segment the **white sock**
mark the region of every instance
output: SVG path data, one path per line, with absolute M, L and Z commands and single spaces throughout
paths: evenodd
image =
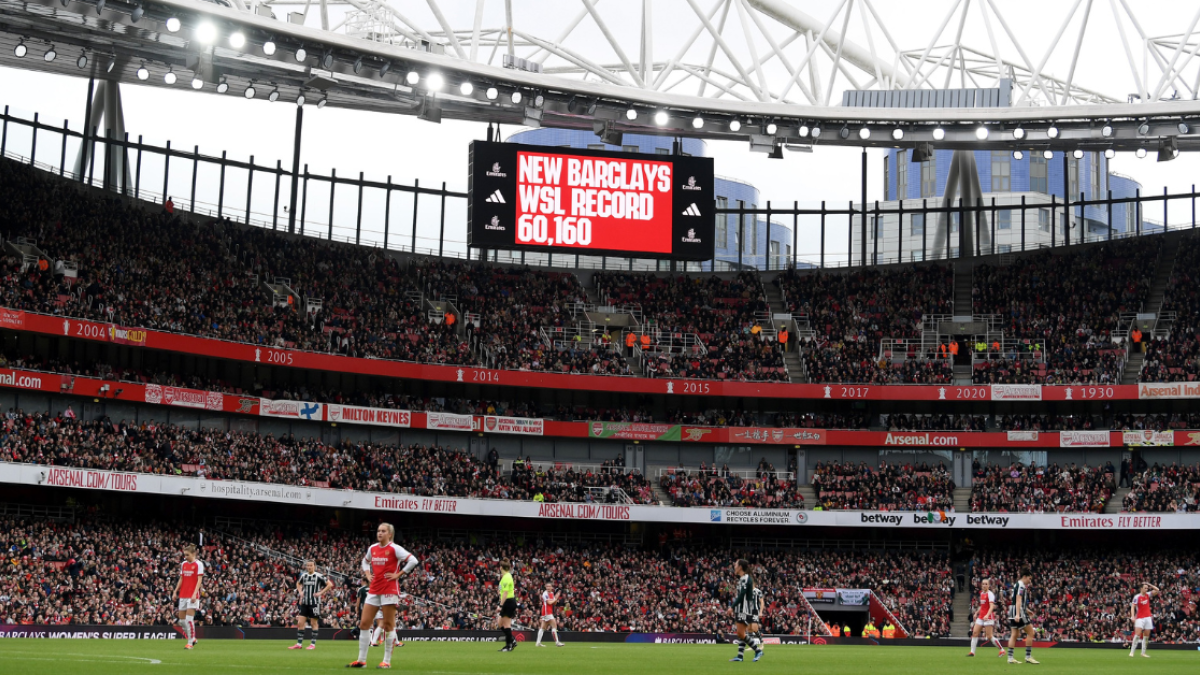
M 1132 641 L 1130 655 L 1132 656 L 1136 652 L 1139 638 L 1135 636 Z
M 365 630 L 360 632 L 359 639 L 359 652 L 357 661 L 365 663 L 367 658 L 368 651 L 371 643 L 371 630 Z
M 1004 646 L 995 635 L 992 638 L 992 644 L 996 645 L 998 649 L 1003 650 L 1006 648 Z
M 978 637 L 971 637 L 971 644 L 970 653 L 975 654 L 978 641 Z
M 556 628 L 551 628 L 552 635 L 556 644 L 561 644 L 558 637 Z
M 185 631 L 187 635 L 189 642 L 195 640 L 195 632 L 194 619 L 190 616 L 185 619 Z
M 544 629 L 540 628 L 539 628 L 537 633 L 537 637 L 536 644 L 540 646 L 543 637 Z
M 395 642 L 395 633 L 392 631 L 388 631 L 384 637 L 384 654 L 383 663 L 390 663 Z
M 380 641 L 380 637 L 382 630 L 381 626 L 376 626 L 372 632 L 371 643 L 377 643 Z
M 1148 636 L 1143 633 L 1141 644 L 1141 653 L 1144 654 L 1146 653 L 1148 642 Z

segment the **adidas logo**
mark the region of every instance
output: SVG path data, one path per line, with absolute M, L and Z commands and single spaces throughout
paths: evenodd
M 496 190 L 488 197 L 484 200 L 489 203 L 499 203 L 504 204 L 506 202 L 502 195 L 500 190 Z
M 702 216 L 700 210 L 695 203 L 691 203 L 685 210 L 682 214 L 688 216 Z

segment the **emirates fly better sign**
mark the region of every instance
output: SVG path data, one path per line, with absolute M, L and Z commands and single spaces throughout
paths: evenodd
M 472 142 L 469 184 L 469 246 L 482 248 L 515 249 L 702 260 L 713 257 L 714 203 L 713 161 L 707 158 L 582 150 L 561 150 L 515 144 Z

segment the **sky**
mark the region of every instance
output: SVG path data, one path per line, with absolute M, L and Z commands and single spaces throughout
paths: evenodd
M 308 106 L 305 111 L 302 159 L 313 172 L 326 174 L 334 168 L 340 177 L 363 173 L 367 178 L 407 183 L 419 178 L 423 185 L 466 191 L 467 144 L 486 135 L 484 125 L 450 121 L 434 124 L 408 117 Z M 201 152 L 245 160 L 253 155 L 257 164 L 291 163 L 295 104 L 245 99 L 237 94 L 194 93 L 184 86 L 171 90 L 124 84 L 122 90 L 127 131 L 159 146 L 170 138 L 174 147 L 199 146 Z M 824 200 L 836 205 L 860 198 L 860 149 L 819 147 L 812 153 L 788 153 L 782 162 L 750 151 L 744 142 L 708 142 L 718 174 L 740 178 L 757 186 L 765 203 L 815 205 Z M 78 130 L 86 107 L 87 80 L 0 68 L 0 89 L 11 112 L 58 125 L 65 119 Z M 1095 3 L 1074 74 L 1078 83 L 1119 97 L 1135 87 L 1110 6 L 1117 7 L 1121 0 Z M 1068 69 L 1081 18 L 1077 14 L 1053 49 L 1055 34 L 1074 2 L 1007 0 L 1000 5 L 1006 19 L 1015 24 L 1029 59 L 1039 59 L 1048 49 L 1046 71 L 1062 78 Z M 876 2 L 870 4 L 904 48 L 920 49 L 930 41 L 942 15 L 956 1 Z M 1122 154 L 1112 161 L 1113 170 L 1136 178 L 1148 192 L 1160 192 L 1163 186 L 1183 191 L 1199 180 L 1200 159 L 1188 154 L 1169 164 Z M 1150 36 L 1177 32 L 1200 14 L 1200 2 L 1137 0 L 1138 25 Z M 567 6 L 567 0 L 527 0 L 517 2 L 517 25 L 538 35 L 554 35 L 573 12 L 551 13 L 546 8 Z M 663 23 L 688 12 L 686 0 L 660 0 L 654 4 L 657 59 L 672 52 L 682 31 L 662 31 Z M 567 43 L 603 62 L 611 50 L 594 25 L 585 20 Z M 976 0 L 964 23 L 964 41 L 984 48 L 990 41 Z M 882 150 L 869 151 L 868 199 L 882 199 Z M 637 55 L 637 21 L 615 21 L 610 13 L 608 23 L 629 53 Z M 465 209 L 448 211 L 447 238 L 450 248 L 463 249 Z M 452 25 L 469 25 L 473 2 L 442 3 Z M 420 246 L 435 245 L 437 223 L 430 209 L 419 225 Z M 867 42 L 861 20 L 866 0 L 859 0 L 847 33 L 852 41 Z M 799 253 L 811 254 L 820 247 L 812 227 L 805 225 L 800 233 Z M 826 18 L 837 4 L 820 0 L 801 3 L 811 15 Z M 736 51 L 745 34 L 732 16 L 724 32 Z M 425 3 L 403 3 L 415 20 L 433 23 Z M 489 0 L 486 26 L 503 19 L 491 15 L 502 10 L 503 2 Z M 601 6 L 612 12 L 637 4 L 631 0 L 612 0 Z M 1012 43 L 1000 37 L 999 48 L 1006 58 L 1018 59 Z M 881 49 L 887 40 L 873 23 L 873 39 Z M 956 15 L 938 44 L 947 42 L 958 21 Z M 830 247 L 845 247 L 844 235 L 829 238 Z M 848 84 L 840 81 L 831 86 L 835 100 Z M 786 74 L 776 70 L 770 73 L 772 84 Z M 317 26 L 315 10 L 306 21 Z M 1027 21 L 1036 14 L 1048 20 Z M 9 150 L 21 141 L 14 135 Z M 347 203 L 339 190 L 338 204 Z M 372 202 L 367 209 L 383 208 Z M 1132 32 L 1128 19 L 1122 25 Z

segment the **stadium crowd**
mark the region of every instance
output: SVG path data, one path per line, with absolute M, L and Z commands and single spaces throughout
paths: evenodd
M 1136 473 L 1133 477 L 1131 490 L 1126 496 L 1123 503 L 1123 510 L 1133 512 L 1200 512 L 1200 465 L 1181 466 L 1177 464 L 1163 466 L 1156 463 L 1142 472 Z
M 841 274 L 812 272 L 801 274 L 793 270 L 780 274 L 775 281 L 783 295 L 787 309 L 800 322 L 806 321 L 815 333 L 814 341 L 801 347 L 809 381 L 881 384 L 931 384 L 952 382 L 952 363 L 933 354 L 884 354 L 883 339 L 919 340 L 924 315 L 953 313 L 953 278 L 950 269 L 940 266 L 913 267 L 897 271 L 863 270 Z
M 715 466 L 708 467 L 702 462 L 698 470 L 689 470 L 681 468 L 669 469 L 659 478 L 659 484 L 671 497 L 676 506 L 712 506 L 766 508 L 804 508 L 804 497 L 798 492 L 795 478 L 778 474 L 773 466 L 761 466 L 755 475 L 744 477 L 724 466 L 719 469 Z
M 1005 266 L 980 265 L 973 270 L 973 313 L 996 316 L 1006 337 L 1016 341 L 1015 349 L 1043 355 L 1044 365 L 1028 359 L 999 358 L 974 371 L 975 382 L 1073 384 L 1119 384 L 1124 364 L 1123 347 L 1114 344 L 1114 332 L 1121 328 L 1120 314 L 1140 312 L 1147 297 L 1162 239 L 1150 237 L 1096 245 L 1066 253 L 1044 253 L 1022 256 Z
M 817 462 L 811 480 L 818 504 L 813 507 L 827 510 L 943 511 L 953 511 L 953 493 L 955 485 L 944 462 L 932 467 L 924 462 L 917 464 L 895 464 L 881 459 L 879 468 L 872 468 L 864 462 Z
M 638 474 L 618 466 L 576 470 L 568 466 L 502 475 L 495 457 L 485 462 L 459 449 L 417 444 L 401 445 L 346 441 L 331 445 L 316 439 L 208 429 L 190 429 L 167 424 L 114 422 L 108 419 L 85 421 L 64 415 L 28 414 L 11 411 L 4 417 L 0 437 L 0 461 L 172 475 L 193 475 L 211 478 L 421 495 L 578 502 L 617 498 L 609 488 L 620 488 L 642 504 L 651 502 L 647 481 Z
M 1109 463 L 1102 467 L 1080 467 L 1076 464 L 1040 466 L 1034 463 L 1026 465 L 1018 462 L 1005 467 L 1000 465 L 982 465 L 977 459 L 972 466 L 973 476 L 971 510 L 975 512 L 1025 512 L 1032 513 L 1055 512 L 1102 512 L 1116 485 L 1116 469 Z
M 1175 643 L 1200 641 L 1200 616 L 1197 612 L 1197 600 L 1200 596 L 1200 577 L 1195 550 L 1164 551 L 1141 548 L 1125 550 L 1114 547 L 1101 550 L 1008 549 L 977 552 L 972 562 L 972 613 L 978 609 L 979 583 L 985 577 L 1001 584 L 995 591 L 999 602 L 1007 603 L 1007 589 L 1023 566 L 1031 569 L 1033 582 L 1030 608 L 1033 625 L 1039 628 L 1039 640 L 1051 641 L 1128 643 L 1131 624 L 1129 617 L 1130 605 L 1142 582 L 1150 582 L 1163 591 L 1152 603 L 1154 614 L 1153 641 Z
M 1164 317 L 1174 314 L 1174 319 L 1169 322 L 1169 336 L 1161 335 L 1144 341 L 1145 356 L 1142 370 L 1139 376 L 1141 382 L 1174 382 L 1195 381 L 1200 374 L 1200 287 L 1200 276 L 1195 272 L 1200 261 L 1200 244 L 1194 236 L 1188 236 L 1180 241 L 1172 274 L 1165 291 L 1160 316 Z
M 644 349 L 646 372 L 651 377 L 783 381 L 788 379 L 778 341 L 770 324 L 764 326 L 769 311 L 760 281 L 754 273 L 742 272 L 729 279 L 713 275 L 705 277 L 669 276 L 662 277 L 647 273 L 617 272 L 597 272 L 593 278 L 599 296 L 611 305 L 640 305 L 643 323 L 642 333 L 650 336 L 650 345 Z

